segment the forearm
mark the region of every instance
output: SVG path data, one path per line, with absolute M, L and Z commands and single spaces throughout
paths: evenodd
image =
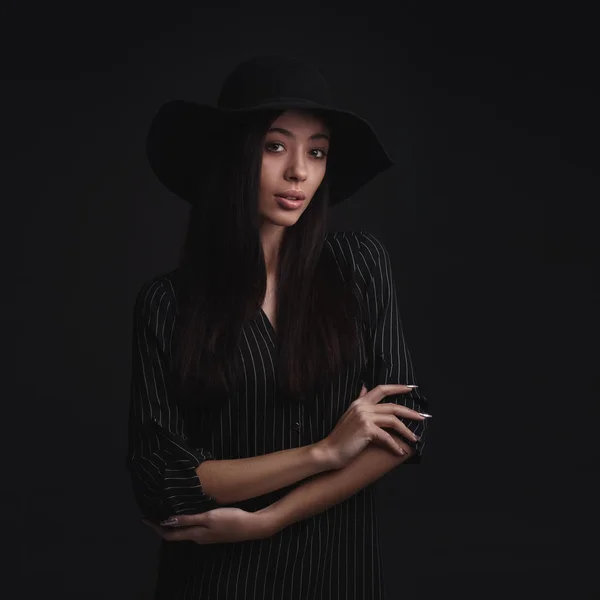
M 260 496 L 296 483 L 330 468 L 327 456 L 322 450 L 320 444 L 311 444 L 302 447 L 279 451 L 259 456 L 232 460 L 206 460 L 199 465 L 196 470 L 204 491 L 220 504 L 229 504 Z
M 384 448 L 371 444 L 349 464 L 343 468 L 322 473 L 296 488 L 279 500 L 258 512 L 263 516 L 267 533 L 272 534 L 294 523 L 319 513 L 345 500 L 380 478 L 386 473 L 408 459 L 415 451 L 399 437 L 394 436 L 396 440 L 408 454 L 399 456 Z

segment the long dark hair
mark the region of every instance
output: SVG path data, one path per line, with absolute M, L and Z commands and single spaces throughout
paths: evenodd
M 257 315 L 263 303 L 267 284 L 266 266 L 260 237 L 258 201 L 264 137 L 269 126 L 283 111 L 260 111 L 250 117 L 231 122 L 214 149 L 210 178 L 197 191 L 202 200 L 191 209 L 187 231 L 179 262 L 178 313 L 175 334 L 175 365 L 181 400 L 187 405 L 205 406 L 217 403 L 234 391 L 240 368 L 236 350 L 244 323 Z M 358 305 L 353 286 L 351 266 L 338 263 L 325 244 L 329 198 L 327 173 L 310 203 L 296 224 L 285 231 L 279 251 L 277 286 L 278 387 L 284 395 L 308 400 L 340 371 L 344 363 L 355 359 L 359 340 L 357 325 Z M 335 131 L 333 131 L 329 155 L 335 151 Z M 322 118 L 327 121 L 326 115 L 316 112 Z

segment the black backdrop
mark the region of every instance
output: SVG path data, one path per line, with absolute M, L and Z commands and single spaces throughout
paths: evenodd
M 176 264 L 188 207 L 160 186 L 146 163 L 142 145 L 149 120 L 163 100 L 180 97 L 215 103 L 223 76 L 241 59 L 267 51 L 290 52 L 318 64 L 343 104 L 370 119 L 398 165 L 331 213 L 331 229 L 366 229 L 381 237 L 392 255 L 402 317 L 417 376 L 433 407 L 432 434 L 422 466 L 400 468 L 379 481 L 384 558 L 390 598 L 533 598 L 596 597 L 591 558 L 583 545 L 590 533 L 593 424 L 587 410 L 598 400 L 583 388 L 596 363 L 589 311 L 596 303 L 592 258 L 596 245 L 596 225 L 585 211 L 598 201 L 594 151 L 597 141 L 593 20 L 573 3 L 559 10 L 530 4 L 422 5 L 419 12 L 396 6 L 330 7 L 312 3 L 229 7 L 103 3 L 2 4 L 3 259 L 5 341 L 10 340 L 4 390 L 4 523 L 18 567 L 5 580 L 12 598 L 36 598 L 49 591 L 61 598 L 148 598 L 159 539 L 139 521 L 125 466 L 132 302 L 142 282 Z

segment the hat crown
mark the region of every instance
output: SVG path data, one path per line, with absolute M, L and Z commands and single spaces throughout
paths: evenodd
M 218 107 L 228 109 L 240 109 L 285 99 L 328 105 L 332 104 L 331 92 L 326 80 L 316 68 L 294 57 L 278 55 L 266 55 L 252 58 L 237 65 L 224 81 L 218 100 Z

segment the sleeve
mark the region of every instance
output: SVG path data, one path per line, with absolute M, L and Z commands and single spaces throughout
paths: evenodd
M 390 258 L 386 248 L 373 234 L 361 231 L 361 257 L 356 267 L 362 273 L 366 290 L 365 297 L 368 338 L 367 351 L 367 366 L 364 372 L 365 385 L 369 390 L 379 384 L 397 384 L 418 385 L 408 348 L 404 336 L 401 318 L 398 309 L 396 291 Z M 416 442 L 405 440 L 416 452 L 406 463 L 420 463 L 426 442 L 428 420 L 416 420 L 403 418 L 402 421 L 420 440 Z M 428 412 L 427 407 L 428 402 L 420 387 L 406 393 L 386 397 L 380 402 L 391 402 L 404 405 L 419 412 Z
M 205 460 L 214 459 L 213 455 L 204 449 L 191 446 L 188 442 L 181 409 L 175 403 L 170 366 L 171 344 L 176 312 L 175 295 L 171 282 L 160 277 L 144 284 L 138 294 L 133 312 L 132 361 L 126 466 L 130 474 L 134 496 L 138 506 L 145 517 L 153 521 L 159 521 L 175 514 L 190 514 L 204 512 L 219 506 L 212 498 L 203 492 L 201 483 L 195 469 Z

